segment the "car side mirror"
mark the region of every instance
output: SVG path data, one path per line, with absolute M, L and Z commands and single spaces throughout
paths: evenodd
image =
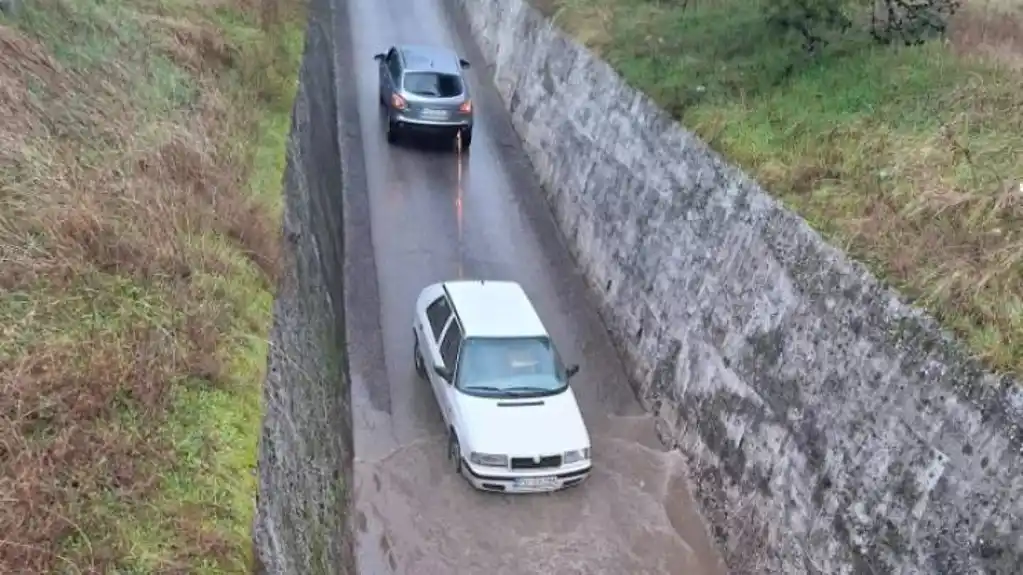
M 387 56 L 383 53 L 378 53 L 373 56 L 375 60 L 379 61 L 383 61 L 386 57 Z
M 470 67 L 470 63 L 467 60 L 463 59 L 459 59 L 460 64 L 461 68 L 466 69 Z
M 567 378 L 571 378 L 579 372 L 580 368 L 579 364 L 574 364 L 566 367 L 566 374 Z
M 449 383 L 451 382 L 451 371 L 444 366 L 437 363 L 434 367 L 434 372 L 440 377 Z

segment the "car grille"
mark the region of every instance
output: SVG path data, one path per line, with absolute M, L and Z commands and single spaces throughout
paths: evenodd
M 511 469 L 515 470 L 522 469 L 535 469 L 556 468 L 561 466 L 562 462 L 562 455 L 539 456 L 538 461 L 532 457 L 515 457 L 511 458 Z

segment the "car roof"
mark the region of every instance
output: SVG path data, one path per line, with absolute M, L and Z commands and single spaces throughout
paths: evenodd
M 453 50 L 443 47 L 413 44 L 404 44 L 396 46 L 404 61 L 405 71 L 430 71 L 448 74 L 461 75 L 461 67 L 459 58 Z
M 526 293 L 518 283 L 509 281 L 469 280 L 447 281 L 443 285 L 459 317 L 465 337 L 546 337 L 548 334 Z

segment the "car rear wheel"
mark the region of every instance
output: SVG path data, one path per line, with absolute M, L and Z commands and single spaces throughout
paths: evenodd
M 397 127 L 395 123 L 388 118 L 386 128 L 386 139 L 389 144 L 394 144 L 397 140 Z
M 415 337 L 414 344 L 414 364 L 416 372 L 421 378 L 426 378 L 427 375 L 425 365 L 422 356 L 418 337 Z
M 470 129 L 460 131 L 460 142 L 462 151 L 468 150 L 471 144 L 472 138 L 472 130 Z

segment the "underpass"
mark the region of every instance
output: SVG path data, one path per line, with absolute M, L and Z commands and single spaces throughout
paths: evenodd
M 360 285 L 348 299 L 353 421 L 355 426 L 355 524 L 360 571 L 365 574 L 538 573 L 723 573 L 686 489 L 681 458 L 664 450 L 655 437 L 653 423 L 635 399 L 616 354 L 562 240 L 479 55 L 439 0 L 350 0 L 336 23 L 339 37 L 349 37 L 352 50 L 339 56 L 342 91 L 357 112 L 365 185 L 346 193 L 366 195 L 345 200 L 363 208 L 347 215 L 365 235 L 348 270 Z M 416 377 L 412 362 L 411 308 L 419 291 L 427 284 L 453 278 L 510 279 L 523 284 L 567 362 L 583 366 L 572 384 L 593 438 L 595 473 L 582 487 L 551 495 L 511 496 L 477 493 L 455 475 L 445 456 L 445 430 L 429 385 Z M 466 73 L 474 95 L 476 116 L 472 151 L 466 154 L 386 144 L 377 97 L 377 65 L 372 56 L 396 43 L 450 45 L 474 65 Z

